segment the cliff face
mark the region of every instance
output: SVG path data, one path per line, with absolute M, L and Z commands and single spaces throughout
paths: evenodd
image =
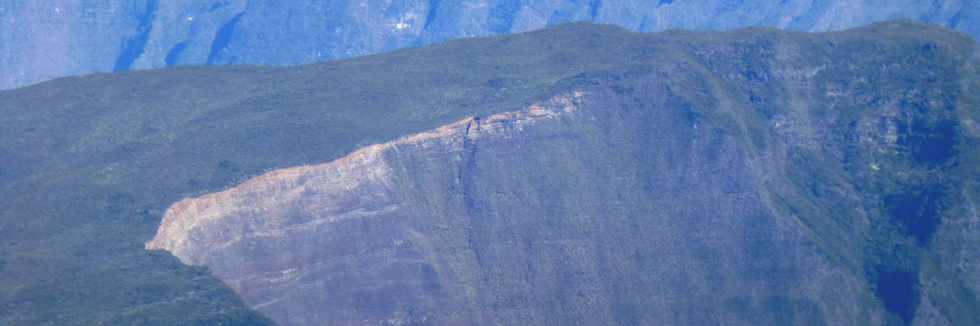
M 60 0 L 56 1 L 0 1 L 0 29 L 6 31 L 0 37 L 0 89 L 21 86 L 67 75 L 184 65 L 225 64 L 295 64 L 370 54 L 457 38 L 522 32 L 571 21 L 586 21 L 616 25 L 638 31 L 656 31 L 669 29 L 720 30 L 751 26 L 767 26 L 806 31 L 842 30 L 888 19 L 904 18 L 920 20 L 960 30 L 975 36 L 980 35 L 980 8 L 975 1 L 956 0 L 934 1 L 906 0 L 885 1 L 857 0 L 835 1 L 798 0 L 708 1 L 538 1 L 484 0 L 452 1 L 306 1 L 233 0 L 209 1 L 176 0 L 172 1 L 144 0 L 119 3 L 91 0 Z
M 960 324 L 974 321 L 976 258 L 966 247 L 945 251 L 940 243 L 957 246 L 976 236 L 973 185 L 954 176 L 976 174 L 976 131 L 971 97 L 940 80 L 973 69 L 973 65 L 935 59 L 956 48 L 946 43 L 888 45 L 851 39 L 824 48 L 823 40 L 796 41 L 749 38 L 729 43 L 706 38 L 687 50 L 699 66 L 677 60 L 577 76 L 566 91 L 521 110 L 469 118 L 429 131 L 361 149 L 330 163 L 273 171 L 221 192 L 182 200 L 168 209 L 157 235 L 146 248 L 167 250 L 188 264 L 207 266 L 254 308 L 283 324 L 690 324 L 810 324 L 821 325 L 914 324 Z M 917 54 L 870 56 L 844 61 L 812 58 L 823 51 L 854 51 L 865 47 L 885 49 L 913 46 Z M 904 65 L 917 65 L 929 73 L 911 74 Z M 881 25 L 878 33 L 897 33 L 896 25 Z
M 741 149 L 733 136 L 654 102 L 645 113 L 609 96 L 596 96 L 578 91 L 520 111 L 464 120 L 435 130 L 362 149 L 334 162 L 274 171 L 222 192 L 184 200 L 171 207 L 149 249 L 166 249 L 186 263 L 206 266 L 243 296 L 244 301 L 284 325 L 348 324 L 747 324 L 770 323 L 811 324 L 867 324 L 882 318 L 872 305 L 861 277 L 832 262 L 805 228 L 776 211 L 764 185 L 785 168 L 775 152 L 757 158 Z

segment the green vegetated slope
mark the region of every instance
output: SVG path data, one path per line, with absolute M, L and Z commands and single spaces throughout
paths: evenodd
M 980 257 L 970 256 L 970 242 L 979 239 L 975 205 L 980 186 L 977 118 L 980 109 L 974 41 L 953 32 L 909 22 L 892 22 L 838 33 L 812 34 L 751 29 L 720 33 L 667 32 L 643 35 L 605 26 L 575 24 L 526 34 L 449 42 L 442 45 L 329 63 L 283 68 L 241 66 L 221 68 L 187 68 L 70 78 L 0 93 L 0 292 L 0 322 L 11 324 L 269 324 L 203 269 L 184 266 L 167 254 L 142 250 L 158 226 L 164 209 L 181 198 L 219 190 L 271 169 L 330 161 L 364 145 L 389 140 L 468 117 L 517 110 L 537 100 L 581 88 L 636 110 L 664 110 L 681 117 L 676 128 L 653 130 L 630 124 L 642 134 L 610 134 L 636 144 L 630 137 L 667 137 L 683 143 L 686 131 L 699 126 L 736 139 L 738 152 L 776 171 L 757 181 L 768 210 L 785 222 L 799 225 L 835 265 L 864 280 L 863 318 L 854 323 L 949 322 L 953 324 L 977 324 Z M 792 314 L 809 308 L 774 299 L 761 309 Z M 645 106 L 652 94 L 668 97 L 658 106 Z M 730 302 L 758 310 L 756 303 Z

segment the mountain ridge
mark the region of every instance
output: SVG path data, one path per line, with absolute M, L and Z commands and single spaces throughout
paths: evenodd
M 772 182 L 767 210 L 818 235 L 820 251 L 866 285 L 859 306 L 874 311 L 872 321 L 969 322 L 977 265 L 966 244 L 975 239 L 976 164 L 977 113 L 976 44 L 964 35 L 901 21 L 830 34 L 745 31 L 721 33 L 626 33 L 614 28 L 571 25 L 525 34 L 456 42 L 351 60 L 284 68 L 249 67 L 185 68 L 64 79 L 0 93 L 0 185 L 4 201 L 0 203 L 0 261 L 5 278 L 0 280 L 1 320 L 15 324 L 212 324 L 219 321 L 266 323 L 204 269 L 184 266 L 168 254 L 144 251 L 143 243 L 152 237 L 167 207 L 182 198 L 221 190 L 272 169 L 331 161 L 355 150 L 470 117 L 513 111 L 567 90 L 584 89 L 600 104 L 596 120 L 625 126 L 619 129 L 580 123 L 570 135 L 599 151 L 604 130 L 622 142 L 636 142 L 630 155 L 663 169 L 638 170 L 637 192 L 663 183 L 686 195 L 676 177 L 713 176 L 703 188 L 724 191 L 759 189 L 757 182 Z M 695 156 L 681 140 L 697 134 L 694 124 L 715 134 L 732 157 L 783 157 L 777 149 L 792 145 L 806 151 L 780 160 L 801 166 L 778 178 L 729 180 L 684 158 L 711 157 L 712 149 Z M 930 208 L 931 179 L 949 183 L 954 191 L 937 190 L 942 203 L 962 203 L 939 212 L 908 217 L 891 214 L 880 197 L 908 198 Z M 891 276 L 918 294 L 911 316 L 895 301 L 889 316 L 874 289 L 880 275 Z M 566 143 L 550 143 L 547 129 L 536 130 L 532 142 L 558 157 L 580 158 Z M 922 145 L 953 130 L 952 151 L 933 160 Z M 938 216 L 940 223 L 925 245 L 909 229 Z M 753 308 L 746 320 L 766 322 L 772 312 L 749 301 L 732 300 L 729 304 Z M 797 312 L 795 319 L 814 314 L 809 305 L 776 300 L 771 303 Z M 490 173 L 494 156 L 476 151 L 475 173 Z M 561 179 L 545 172 L 542 189 L 561 189 Z M 491 200 L 492 188 L 471 188 L 477 200 Z M 490 232 L 474 240 L 479 248 L 494 248 Z M 755 171 L 765 171 L 761 158 L 745 161 Z M 617 160 L 628 156 L 618 152 L 597 159 Z M 651 257 L 641 250 L 632 258 L 638 263 Z M 632 124 L 645 121 L 660 128 L 655 130 Z M 754 227 L 764 231 L 770 224 L 755 221 Z M 483 258 L 501 257 L 496 248 Z M 623 311 L 612 316 L 643 316 Z M 610 130 L 636 130 L 636 134 L 617 133 Z M 611 184 L 607 193 L 623 193 Z M 597 164 L 592 171 L 610 171 Z
M 63 0 L 54 2 L 0 2 L 0 27 L 11 32 L 0 38 L 0 72 L 0 88 L 18 87 L 61 76 L 122 70 L 159 68 L 177 65 L 248 64 L 288 65 L 351 57 L 437 43 L 451 39 L 523 32 L 574 21 L 615 24 L 629 29 L 644 32 L 678 28 L 698 30 L 723 30 L 748 26 L 769 26 L 792 30 L 813 31 L 841 30 L 895 18 L 912 18 L 979 35 L 978 14 L 980 9 L 974 2 L 958 0 L 933 1 L 901 0 L 882 3 L 865 0 L 819 1 L 807 0 L 774 1 L 768 0 L 743 1 L 736 5 L 723 1 L 691 1 L 638 3 L 625 1 L 587 1 L 525 2 L 500 0 L 388 2 L 372 0 L 314 2 L 310 1 L 223 0 L 219 1 L 168 1 L 146 0 L 111 4 L 88 0 Z

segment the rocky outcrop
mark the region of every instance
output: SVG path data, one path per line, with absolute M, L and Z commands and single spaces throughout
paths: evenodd
M 736 139 L 711 128 L 689 124 L 675 112 L 660 110 L 637 116 L 614 99 L 575 92 L 520 111 L 466 119 L 431 131 L 368 147 L 330 163 L 273 171 L 221 192 L 183 200 L 169 208 L 158 233 L 146 248 L 168 250 L 187 264 L 204 265 L 239 293 L 248 304 L 284 325 L 427 324 L 453 325 L 460 324 L 866 324 L 881 321 L 879 309 L 859 304 L 870 299 L 861 277 L 832 261 L 803 226 L 777 212 L 765 189 L 766 180 L 775 177 L 767 168 L 780 168 L 739 150 Z M 668 136 L 683 131 L 685 138 Z
M 916 325 L 971 324 L 975 321 L 977 256 L 968 244 L 976 238 L 975 180 L 978 137 L 975 126 L 975 45 L 959 36 L 921 28 L 911 34 L 905 22 L 870 26 L 868 34 L 826 34 L 794 38 L 778 32 L 727 34 L 734 40 L 696 33 L 666 33 L 628 49 L 622 66 L 584 72 L 556 83 L 552 97 L 520 110 L 467 118 L 429 131 L 370 146 L 333 162 L 270 172 L 222 192 L 186 199 L 172 206 L 148 248 L 168 250 L 187 264 L 207 266 L 253 307 L 283 324 L 719 324 Z
M 752 26 L 765 26 L 808 31 L 840 30 L 889 19 L 904 18 L 920 20 L 960 30 L 975 36 L 980 35 L 980 8 L 975 1 L 957 0 L 933 1 L 897 0 L 884 3 L 866 0 L 820 1 L 811 0 L 693 1 L 530 1 L 479 0 L 459 1 L 313 1 L 303 0 L 281 1 L 258 0 L 170 1 L 147 0 L 118 3 L 88 0 L 61 0 L 40 2 L 8 1 L 0 3 L 0 29 L 6 31 L 0 37 L 0 89 L 20 86 L 67 75 L 184 65 L 221 64 L 295 64 L 364 55 L 458 38 L 529 31 L 564 22 L 583 21 L 617 25 L 636 31 L 656 31 L 669 29 L 720 30 Z
M 207 266 L 251 306 L 283 324 L 771 324 L 971 324 L 975 319 L 976 257 L 966 244 L 975 239 L 975 187 L 977 138 L 972 104 L 974 45 L 953 34 L 917 28 L 931 37 L 892 43 L 844 33 L 794 39 L 777 32 L 730 34 L 734 41 L 697 33 L 667 33 L 630 50 L 622 67 L 581 73 L 559 82 L 555 96 L 520 110 L 467 118 L 436 129 L 364 148 L 333 162 L 274 171 L 221 192 L 183 200 L 170 208 L 149 248 L 168 250 L 187 264 Z M 875 37 L 890 39 L 910 35 L 904 22 L 869 27 Z M 674 60 L 644 60 L 648 54 L 673 55 Z

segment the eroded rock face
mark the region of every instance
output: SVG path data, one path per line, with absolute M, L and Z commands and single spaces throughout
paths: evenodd
M 168 250 L 187 264 L 205 265 L 240 294 L 248 304 L 284 325 L 427 324 L 447 325 L 490 324 L 863 324 L 880 322 L 881 314 L 871 300 L 860 274 L 833 263 L 799 222 L 778 214 L 764 184 L 781 172 L 780 154 L 753 156 L 740 149 L 734 136 L 690 121 L 679 110 L 637 110 L 613 97 L 578 91 L 514 112 L 463 120 L 429 132 L 362 149 L 334 162 L 274 171 L 222 192 L 186 199 L 173 205 L 148 248 Z

